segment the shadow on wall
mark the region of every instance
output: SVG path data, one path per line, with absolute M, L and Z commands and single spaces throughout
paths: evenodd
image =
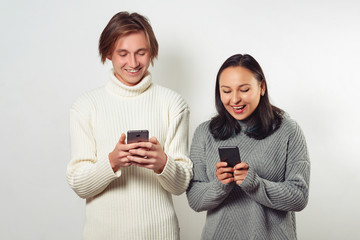
M 191 70 L 187 70 L 188 59 L 180 58 L 183 54 L 167 49 L 163 50 L 164 54 L 160 54 L 158 59 L 154 62 L 154 66 L 150 69 L 155 83 L 171 89 L 177 92 L 183 96 L 189 104 L 191 91 L 190 92 L 191 74 Z M 179 196 L 173 196 L 173 198 L 175 209 L 179 222 L 181 239 L 200 239 L 203 226 L 205 222 L 205 212 L 201 213 L 197 213 L 190 208 L 186 196 L 186 192 Z M 189 144 L 191 140 L 192 134 L 189 135 Z M 178 49 L 174 47 L 173 49 Z
M 186 81 L 187 75 L 185 70 L 185 66 L 184 64 L 185 60 L 180 58 L 181 54 L 175 52 L 171 52 L 167 50 L 164 50 L 165 54 L 159 54 L 158 59 L 154 62 L 154 66 L 150 70 L 152 74 L 155 83 L 171 89 L 177 92 L 183 96 L 188 101 L 187 93 L 187 89 L 189 89 L 189 81 Z

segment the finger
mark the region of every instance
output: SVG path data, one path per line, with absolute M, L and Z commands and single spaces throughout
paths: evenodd
M 246 171 L 248 170 L 242 170 L 244 169 L 236 170 L 235 168 L 234 173 L 234 174 L 238 175 L 242 174 Z
M 149 139 L 149 141 L 140 142 L 132 143 L 135 144 L 131 146 L 135 146 L 132 148 L 146 148 L 150 150 L 150 149 L 154 149 L 154 146 L 159 145 L 160 145 L 160 144 L 155 137 L 153 137 Z
M 155 170 L 155 165 L 153 164 L 142 164 L 134 162 L 133 161 L 133 165 L 140 167 L 147 168 L 148 169 Z
M 126 136 L 124 133 L 122 133 L 120 138 L 119 141 L 120 144 L 125 144 Z
M 118 166 L 121 167 L 128 167 L 132 165 L 132 162 L 127 159 L 127 157 L 123 157 L 125 158 L 121 158 L 119 161 Z
M 230 173 L 224 173 L 220 175 L 219 174 L 219 178 L 223 180 L 230 178 L 233 178 L 233 175 Z
M 149 139 L 149 143 L 150 142 L 154 144 L 158 144 L 157 138 L 156 137 L 152 137 Z
M 122 166 L 129 166 L 133 163 L 127 158 L 128 157 L 124 158 L 120 161 Z
M 137 148 L 139 149 L 133 149 L 129 150 L 129 152 L 131 155 L 135 155 L 140 156 L 144 158 L 144 157 L 149 158 L 152 156 L 151 152 L 148 151 L 142 148 Z
M 132 162 L 132 165 L 140 167 L 144 167 L 147 165 L 145 164 L 141 164 L 137 162 Z
M 230 173 L 225 173 L 217 175 L 218 180 L 225 184 L 230 182 L 234 181 L 234 178 L 232 174 Z
M 217 164 L 216 162 L 216 167 L 217 169 L 222 168 L 227 166 L 227 162 L 218 162 Z
M 141 156 L 135 155 L 130 155 L 132 156 L 128 156 L 127 159 L 133 163 L 138 164 L 144 165 L 147 164 L 153 164 L 152 160 L 150 160 L 147 158 Z
M 234 176 L 237 176 L 245 178 L 248 172 L 248 170 L 235 170 L 234 172 Z
M 130 162 L 126 163 L 125 164 L 124 162 L 123 167 L 128 167 L 132 165 L 132 163 Z
M 149 150 L 153 149 L 154 144 L 150 142 L 136 142 L 138 143 L 134 143 L 130 146 L 132 146 L 132 148 L 145 148 Z
M 123 145 L 123 150 L 128 151 L 132 149 L 138 149 L 139 148 L 138 143 L 131 143 Z
M 229 178 L 225 180 L 220 181 L 224 184 L 228 184 L 234 181 L 234 179 L 233 178 Z
M 132 155 L 128 152 L 126 151 L 123 151 L 119 150 L 118 153 L 118 159 L 121 161 L 123 161 L 127 159 L 127 156 Z
M 245 175 L 234 175 L 234 177 L 235 181 L 242 180 L 246 179 L 245 178 Z
M 133 165 L 149 169 L 153 170 L 157 169 L 155 162 L 151 161 L 148 161 L 148 159 L 141 158 L 135 157 L 133 157 L 131 158 L 135 160 L 133 161 L 131 161 Z
M 237 163 L 239 164 L 235 165 L 234 169 L 238 170 L 241 169 L 248 169 L 249 167 L 250 166 L 246 163 L 244 162 L 240 162 L 242 163 Z
M 224 168 L 220 168 L 218 169 L 220 173 L 233 173 L 234 171 L 234 169 L 230 167 L 222 167 Z

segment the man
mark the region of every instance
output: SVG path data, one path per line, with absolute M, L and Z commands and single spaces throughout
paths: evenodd
M 99 42 L 99 50 L 103 64 L 107 59 L 112 62 L 113 68 L 110 73 L 110 79 L 105 86 L 88 92 L 79 97 L 73 104 L 70 112 L 71 158 L 67 171 L 67 182 L 79 196 L 86 199 L 86 217 L 83 239 L 179 239 L 179 229 L 178 222 L 174 209 L 171 194 L 181 195 L 187 188 L 192 176 L 192 163 L 187 156 L 188 152 L 188 132 L 189 110 L 188 106 L 180 95 L 169 89 L 153 84 L 148 68 L 158 54 L 158 44 L 150 24 L 144 16 L 136 13 L 119 12 L 109 22 L 102 33 Z M 125 131 L 147 129 L 152 137 L 147 141 L 127 144 Z

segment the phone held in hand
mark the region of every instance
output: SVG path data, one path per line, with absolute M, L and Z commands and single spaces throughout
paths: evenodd
M 128 130 L 127 133 L 127 143 L 143 142 L 147 142 L 149 139 L 149 134 L 148 130 Z
M 222 146 L 218 148 L 220 158 L 220 162 L 221 161 L 227 162 L 229 167 L 233 167 L 237 164 L 241 162 L 239 150 L 237 146 Z

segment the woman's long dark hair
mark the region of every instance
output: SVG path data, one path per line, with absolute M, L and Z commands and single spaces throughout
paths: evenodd
M 265 85 L 265 93 L 260 98 L 259 104 L 253 113 L 246 120 L 247 124 L 247 128 L 245 131 L 246 135 L 252 138 L 260 140 L 265 138 L 275 132 L 280 127 L 283 117 L 284 112 L 280 109 L 270 104 L 266 81 L 261 67 L 257 61 L 251 56 L 247 54 L 241 55 L 239 53 L 228 58 L 223 64 L 219 70 L 216 79 L 215 98 L 215 102 L 218 115 L 212 118 L 209 127 L 211 133 L 215 139 L 221 140 L 225 140 L 241 132 L 241 127 L 237 120 L 226 110 L 221 100 L 220 95 L 219 79 L 222 72 L 229 67 L 242 67 L 251 71 L 260 84 L 263 81 Z

